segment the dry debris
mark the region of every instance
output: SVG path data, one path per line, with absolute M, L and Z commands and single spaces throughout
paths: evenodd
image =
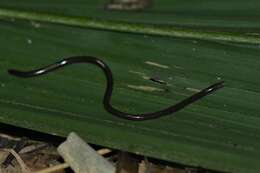
M 94 148 L 86 143 L 74 133 L 71 133 L 66 141 L 61 144 L 58 148 L 59 152 L 57 151 L 57 147 L 50 141 L 37 141 L 26 138 L 19 138 L 0 133 L 0 173 L 64 173 L 68 172 L 70 173 L 76 170 L 75 173 L 103 173 L 107 169 L 100 169 L 101 167 L 110 169 L 110 172 L 121 173 L 213 173 L 213 171 L 209 171 L 197 168 L 193 168 L 184 166 L 178 166 L 165 162 L 152 159 L 122 151 L 120 151 L 94 146 Z M 84 170 L 83 168 L 92 169 L 91 171 Z M 68 161 L 66 163 L 62 160 Z M 74 168 L 76 164 L 77 169 Z M 73 162 L 70 162 L 72 158 Z

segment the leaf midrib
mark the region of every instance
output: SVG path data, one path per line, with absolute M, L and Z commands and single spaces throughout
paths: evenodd
M 0 18 L 8 18 L 17 19 L 30 20 L 44 22 L 74 26 L 86 28 L 98 29 L 111 31 L 132 33 L 135 34 L 145 34 L 149 35 L 162 36 L 182 38 L 196 39 L 218 41 L 224 41 L 237 43 L 260 44 L 260 37 L 252 36 L 241 33 L 236 33 L 220 31 L 217 32 L 212 30 L 201 30 L 185 27 L 167 26 L 147 24 L 122 22 L 86 17 L 80 17 L 60 15 L 47 13 L 27 11 L 23 10 L 17 10 L 4 8 L 0 8 Z

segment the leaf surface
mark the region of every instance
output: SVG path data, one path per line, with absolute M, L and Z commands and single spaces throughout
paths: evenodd
M 65 136 L 71 131 L 75 131 L 88 142 L 111 147 L 184 164 L 223 171 L 243 173 L 252 173 L 259 172 L 260 120 L 259 114 L 260 110 L 260 82 L 259 78 L 260 70 L 259 48 L 257 44 L 244 44 L 232 42 L 219 41 L 156 36 L 148 34 L 140 34 L 104 30 L 44 22 L 12 19 L 1 16 L 0 25 L 0 41 L 1 45 L 0 68 L 0 121 L 6 123 L 58 135 Z M 10 1 L 0 1 L 1 9 L 25 10 L 41 14 L 45 13 L 68 16 L 77 19 L 85 16 L 106 20 L 141 23 L 141 25 L 150 23 L 177 26 L 189 29 L 225 32 L 232 34 L 238 33 L 243 37 L 250 33 L 254 33 L 259 24 L 253 20 L 257 18 L 260 5 L 259 1 L 249 1 L 246 5 L 241 1 L 221 1 L 215 2 L 204 1 L 200 6 L 198 1 L 183 2 L 179 1 L 165 1 L 156 2 L 153 7 L 144 12 L 111 12 L 103 10 L 104 1 L 63 1 L 53 0 L 49 2 L 28 0 L 23 2 L 14 0 Z M 92 65 L 75 65 L 48 75 L 32 79 L 18 79 L 7 74 L 7 69 L 14 68 L 28 70 L 52 63 L 66 57 L 76 55 L 90 55 L 100 57 L 110 66 L 115 78 L 115 86 L 112 100 L 112 104 L 120 110 L 134 113 L 155 111 L 171 105 L 219 80 L 225 80 L 226 84 L 225 88 L 195 103 L 172 116 L 150 121 L 140 122 L 135 122 L 119 119 L 106 112 L 103 108 L 102 102 L 105 86 L 105 79 L 101 71 Z M 148 80 L 153 77 L 158 77 L 168 84 L 164 85 Z M 233 5 L 233 13 L 228 9 Z M 220 22 L 214 23 L 213 17 Z M 245 12 L 242 18 L 239 12 Z M 232 17 L 237 20 L 227 20 Z M 251 10 L 245 9 L 250 6 Z

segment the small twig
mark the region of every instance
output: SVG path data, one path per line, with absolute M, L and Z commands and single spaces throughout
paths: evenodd
M 28 154 L 37 152 L 46 148 L 50 146 L 51 145 L 47 144 L 43 143 L 45 144 L 34 145 L 28 146 L 22 149 L 19 153 L 20 154 Z
M 30 169 L 28 168 L 22 159 L 17 152 L 16 152 L 12 149 L 0 149 L 3 151 L 8 152 L 14 156 L 14 157 L 17 161 L 20 166 L 22 173 L 31 173 Z
M 101 149 L 97 151 L 98 154 L 103 156 L 104 155 L 105 155 L 112 152 L 110 149 L 104 148 L 105 149 Z
M 14 146 L 13 150 L 17 153 L 22 149 L 24 148 L 24 147 L 27 143 L 27 138 L 21 138 L 21 140 L 17 142 L 18 143 Z M 11 163 L 14 158 L 14 155 L 10 154 L 6 157 L 6 158 L 4 162 L 2 164 L 3 167 L 8 167 Z
M 65 163 L 58 165 L 48 168 L 35 172 L 33 173 L 50 173 L 56 171 L 57 171 L 68 168 L 69 166 L 69 164 L 68 163 Z M 101 149 L 97 151 L 98 154 L 103 155 L 104 155 L 111 152 L 111 151 L 112 150 L 108 149 L 104 148 L 106 149 Z
M 71 166 L 68 165 L 70 164 L 64 163 L 62 164 L 61 164 L 51 167 L 38 171 L 34 172 L 35 173 L 49 173 L 61 170 L 65 169 Z

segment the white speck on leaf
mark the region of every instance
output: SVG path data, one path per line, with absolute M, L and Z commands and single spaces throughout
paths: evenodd
M 31 39 L 27 39 L 27 43 L 30 44 L 32 44 L 32 40 Z
M 31 21 L 31 25 L 36 28 L 40 28 L 41 26 L 41 24 L 34 21 Z

